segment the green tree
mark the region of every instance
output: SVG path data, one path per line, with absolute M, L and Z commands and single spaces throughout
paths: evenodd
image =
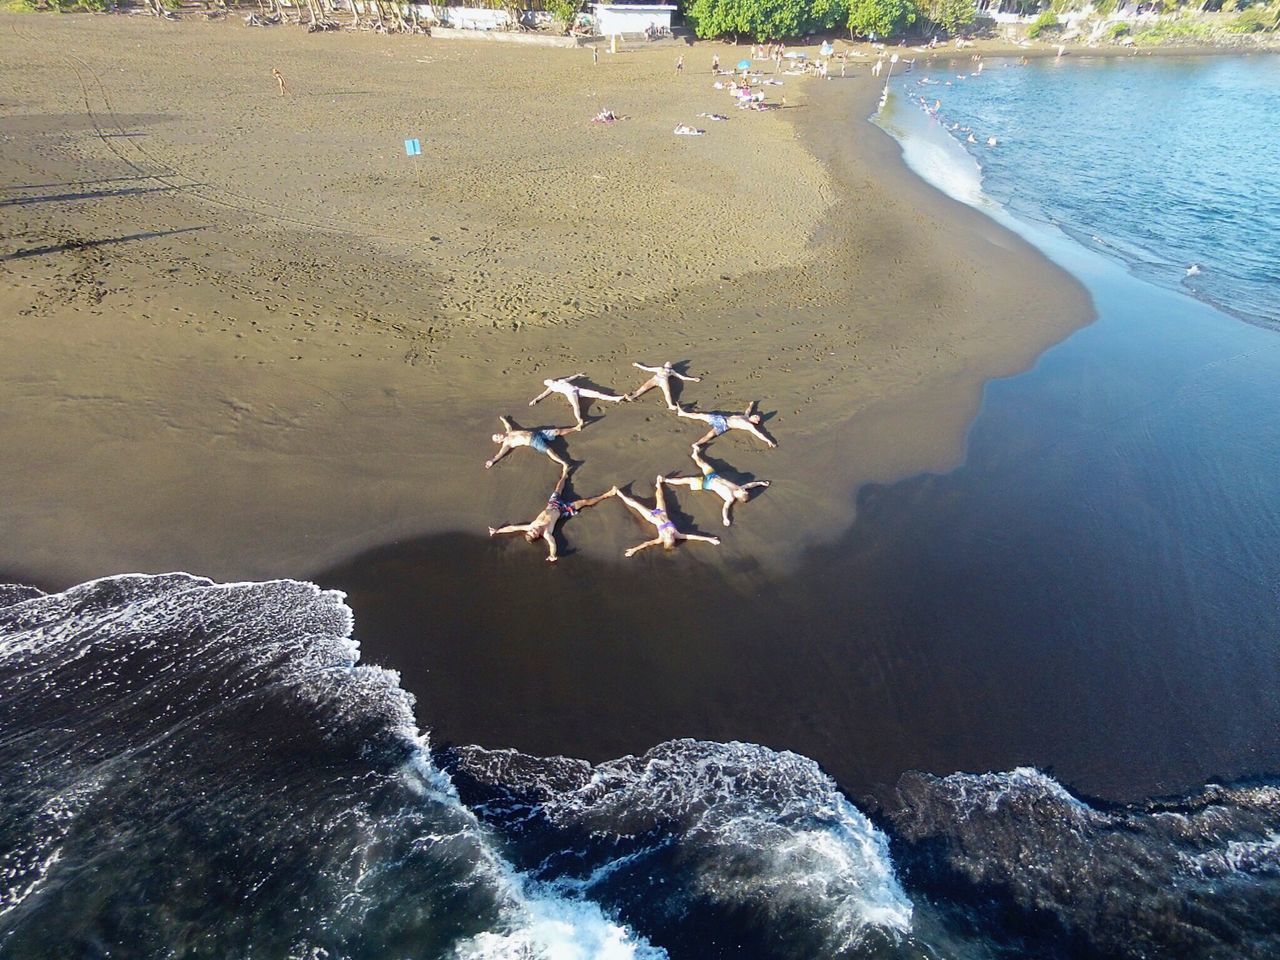
M 918 16 L 918 11 L 912 0 L 850 0 L 847 26 L 853 33 L 864 36 L 891 37 L 902 33 L 915 22 Z
M 685 17 L 697 37 L 706 39 L 724 36 L 745 37 L 758 41 L 790 38 L 829 29 L 843 22 L 847 15 L 847 0 L 692 0 L 685 9 Z
M 976 16 L 976 5 L 974 0 L 921 0 L 920 9 L 924 18 L 949 35 L 956 35 L 972 24 Z

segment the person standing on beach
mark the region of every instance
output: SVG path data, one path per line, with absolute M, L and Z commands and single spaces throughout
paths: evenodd
M 560 393 L 567 398 L 573 410 L 579 429 L 585 426 L 581 410 L 581 396 L 617 403 L 629 399 L 622 395 L 608 394 L 586 388 L 580 388 L 571 382 L 586 375 L 581 372 L 565 378 L 544 380 L 545 390 L 528 403 L 532 406 L 553 393 Z
M 722 435 L 731 429 L 742 429 L 748 431 L 771 448 L 777 447 L 777 443 L 758 428 L 762 420 L 761 415 L 753 411 L 756 405 L 753 400 L 742 414 L 727 414 L 718 412 L 708 413 L 689 412 L 677 404 L 677 417 L 701 421 L 710 424 L 711 430 L 695 443 L 700 448 L 714 438 Z
M 556 562 L 558 558 L 555 529 L 560 520 L 574 517 L 583 510 L 617 494 L 616 487 L 596 497 L 566 501 L 562 497 L 569 472 L 567 465 L 561 471 L 560 478 L 543 511 L 532 521 L 526 524 L 510 524 L 498 528 L 488 527 L 489 537 L 522 532 L 528 542 L 533 543 L 540 538 L 546 542 L 548 549 L 547 562 Z
M 684 58 L 681 54 L 676 61 L 676 72 L 678 76 L 682 73 L 684 64 Z
M 770 481 L 764 480 L 753 481 L 743 484 L 738 484 L 719 475 L 701 455 L 700 445 L 696 443 L 692 445 L 692 458 L 701 471 L 701 476 L 693 477 L 676 477 L 666 478 L 664 482 L 669 486 L 686 486 L 693 490 L 711 491 L 716 494 L 723 500 L 722 518 L 724 527 L 729 527 L 731 523 L 730 510 L 735 502 L 746 503 L 750 497 L 748 490 L 759 487 L 766 488 L 770 486 Z
M 720 59 L 718 54 L 713 54 L 712 71 L 713 75 L 718 75 L 720 70 Z
M 653 367 L 634 362 L 632 366 L 652 374 L 640 387 L 625 396 L 628 401 L 634 401 L 647 392 L 655 388 L 660 388 L 666 400 L 668 409 L 673 411 L 677 409 L 677 405 L 673 398 L 670 383 L 670 377 L 674 376 L 681 381 L 690 382 L 700 382 L 701 378 L 684 375 L 674 370 L 671 361 L 667 361 L 660 367 Z
M 656 508 L 652 509 L 624 493 L 615 486 L 611 491 L 615 494 L 642 519 L 657 528 L 657 537 L 626 550 L 623 555 L 628 558 L 645 549 L 660 545 L 668 550 L 672 549 L 679 540 L 703 541 L 719 546 L 719 538 L 694 534 L 687 534 L 679 532 L 667 514 L 664 490 L 664 479 L 660 474 L 655 481 Z
M 499 417 L 506 433 L 492 435 L 492 440 L 500 445 L 497 454 L 485 463 L 485 469 L 489 469 L 508 454 L 512 450 L 518 447 L 527 446 L 538 452 L 544 453 L 551 459 L 565 469 L 569 469 L 569 463 L 550 448 L 550 444 L 556 439 L 581 430 L 581 425 L 564 428 L 551 427 L 534 430 L 517 429 L 505 415 Z
M 282 74 L 277 67 L 273 67 L 272 72 L 272 77 L 277 81 L 279 89 L 279 95 L 282 97 L 288 93 L 288 88 Z
M 592 54 L 593 66 L 598 64 L 599 56 L 599 52 L 598 47 L 594 46 L 592 48 Z

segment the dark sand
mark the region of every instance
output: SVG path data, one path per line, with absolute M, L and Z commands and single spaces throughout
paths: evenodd
M 712 52 L 695 46 L 684 77 L 673 77 L 674 47 L 644 47 L 592 65 L 588 53 L 367 35 L 308 36 L 293 30 L 90 16 L 4 18 L 0 67 L 5 86 L 0 328 L 0 567 L 52 585 L 113 572 L 183 569 L 225 579 L 309 576 L 382 543 L 532 517 L 555 479 L 552 466 L 522 451 L 488 475 L 482 469 L 499 412 L 532 426 L 570 422 L 558 397 L 529 410 L 543 377 L 585 370 L 601 385 L 624 391 L 641 381 L 630 361 L 684 360 L 705 379 L 684 394 L 704 409 L 738 409 L 757 398 L 782 446 L 774 452 L 736 435 L 715 446 L 728 468 L 774 480 L 708 563 L 786 567 L 806 545 L 837 537 L 853 520 L 854 491 L 862 484 L 955 464 L 985 379 L 1014 372 L 1089 316 L 1084 292 L 1020 241 L 919 183 L 901 168 L 891 141 L 865 121 L 879 87 L 865 72 L 844 82 L 786 78 L 787 111 L 741 114 L 694 64 Z M 635 480 L 644 494 L 658 471 L 685 471 L 697 426 L 674 420 L 655 396 L 606 414 L 570 445 L 582 494 Z M 597 532 L 573 543 L 585 556 L 619 562 L 635 531 L 613 508 Z M 671 128 L 705 110 L 732 114 L 698 140 L 672 137 Z M 417 133 L 428 148 L 420 172 L 402 154 L 401 139 Z M 587 122 L 603 103 L 633 119 L 606 129 Z M 706 528 L 717 525 L 716 505 L 703 497 L 689 508 Z M 280 66 L 295 94 L 277 98 L 270 67 Z

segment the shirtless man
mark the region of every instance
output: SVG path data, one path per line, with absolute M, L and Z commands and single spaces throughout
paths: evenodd
M 722 513 L 723 524 L 728 528 L 731 524 L 730 509 L 735 502 L 745 503 L 750 497 L 749 490 L 758 487 L 770 487 L 770 481 L 761 480 L 739 485 L 721 476 L 702 458 L 699 445 L 695 443 L 692 447 L 692 458 L 700 470 L 702 475 L 698 477 L 674 477 L 664 479 L 667 486 L 686 486 L 695 491 L 700 490 L 710 491 L 718 495 L 724 502 Z
M 580 397 L 587 397 L 616 403 L 626 400 L 626 396 L 608 394 L 577 386 L 571 382 L 586 376 L 583 372 L 564 378 L 544 380 L 545 390 L 528 403 L 532 406 L 553 393 L 560 393 L 567 398 L 572 408 L 579 428 L 585 425 L 582 415 Z
M 279 89 L 279 95 L 282 97 L 286 95 L 289 91 L 289 90 L 282 74 L 277 67 L 273 67 L 272 72 L 272 77 L 277 81 Z
M 673 376 L 684 382 L 700 382 L 701 378 L 684 375 L 674 370 L 671 361 L 667 361 L 660 367 L 653 367 L 634 362 L 632 366 L 647 372 L 654 374 L 638 388 L 625 396 L 626 400 L 633 401 L 652 389 L 660 388 L 666 400 L 668 409 L 673 410 L 678 409 L 672 395 L 669 379 Z
M 534 543 L 540 538 L 546 541 L 548 552 L 547 562 L 557 562 L 558 554 L 554 532 L 558 522 L 575 516 L 581 511 L 617 494 L 616 487 L 596 497 L 567 502 L 561 498 L 569 472 L 566 465 L 562 470 L 560 478 L 543 511 L 532 521 L 526 524 L 511 524 L 498 528 L 488 527 L 489 536 L 516 533 L 523 533 L 527 542 Z
M 701 541 L 719 545 L 719 538 L 678 532 L 666 511 L 665 494 L 663 486 L 665 480 L 660 474 L 655 481 L 656 509 L 651 509 L 621 491 L 615 486 L 611 491 L 619 497 L 644 520 L 654 525 L 657 529 L 658 536 L 653 539 L 626 550 L 623 556 L 630 557 L 647 548 L 660 545 L 670 551 L 678 540 Z
M 767 436 L 758 426 L 762 420 L 761 416 L 753 411 L 757 404 L 753 400 L 742 414 L 727 414 L 718 412 L 708 413 L 687 412 L 680 404 L 676 406 L 677 415 L 683 418 L 703 421 L 711 425 L 711 430 L 694 444 L 700 448 L 715 437 L 722 435 L 730 429 L 740 429 L 747 430 L 771 448 L 777 447 L 777 443 Z
M 516 447 L 527 446 L 538 452 L 544 453 L 551 459 L 567 470 L 570 464 L 552 450 L 549 445 L 554 440 L 582 429 L 581 425 L 564 428 L 553 427 L 536 430 L 515 429 L 506 416 L 499 417 L 505 429 L 505 433 L 492 435 L 492 440 L 500 445 L 498 452 L 493 458 L 485 462 L 485 469 L 489 469 Z

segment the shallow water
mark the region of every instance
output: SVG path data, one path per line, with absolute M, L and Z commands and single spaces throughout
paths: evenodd
M 1076 239 L 1126 264 L 1136 276 L 1193 295 L 1250 322 L 1280 325 L 1280 173 L 1280 140 L 1273 132 L 1280 113 L 1280 60 L 1273 56 L 1181 57 L 1151 57 L 1042 60 L 1020 67 L 1013 61 L 994 61 L 979 75 L 968 62 L 951 69 L 923 66 L 893 85 L 898 97 L 937 106 L 936 119 L 970 145 L 983 170 L 982 191 L 1024 222 L 1057 226 Z

